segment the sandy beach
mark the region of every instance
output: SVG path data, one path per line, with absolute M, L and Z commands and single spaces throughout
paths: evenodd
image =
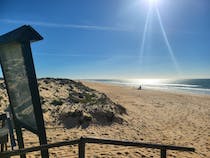
M 52 127 L 48 126 L 46 129 L 49 143 L 66 140 L 78 138 L 82 136 L 89 136 L 99 138 L 106 138 L 122 140 L 127 140 L 152 143 L 158 143 L 170 145 L 193 147 L 197 150 L 194 153 L 170 151 L 166 152 L 169 158 L 206 158 L 210 157 L 210 132 L 210 96 L 206 95 L 185 94 L 165 92 L 150 90 L 136 90 L 135 88 L 118 86 L 99 83 L 82 82 L 87 86 L 104 93 L 113 101 L 123 106 L 127 109 L 127 113 L 122 116 L 125 121 L 122 124 L 114 123 L 108 126 L 91 125 L 86 128 L 74 128 L 68 129 L 60 126 L 56 127 Z M 96 145 L 90 144 L 86 146 L 86 156 L 92 158 L 102 157 L 105 158 L 113 157 L 120 158 L 150 157 L 159 157 L 159 150 L 155 150 L 142 148 L 114 146 L 110 145 Z M 71 147 L 65 147 L 50 149 L 51 157 L 61 158 L 62 157 L 77 157 L 78 149 L 76 145 Z M 37 145 L 37 140 L 35 136 L 29 132 L 25 131 L 24 134 L 24 138 L 26 142 L 25 146 L 29 147 Z M 27 157 L 39 157 L 39 153 L 30 153 Z

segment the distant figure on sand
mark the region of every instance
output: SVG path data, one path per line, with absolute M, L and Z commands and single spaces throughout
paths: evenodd
M 138 88 L 138 90 L 142 90 L 142 86 L 140 85 Z

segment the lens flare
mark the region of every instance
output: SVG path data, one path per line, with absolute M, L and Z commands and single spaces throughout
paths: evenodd
M 159 22 L 160 27 L 163 37 L 164 41 L 169 53 L 171 59 L 173 63 L 175 68 L 178 75 L 181 76 L 181 72 L 177 61 L 172 48 L 167 35 L 164 27 L 163 24 L 158 7 L 156 4 L 157 4 L 158 0 L 148 0 L 150 4 L 149 6 L 149 10 L 148 10 L 143 32 L 141 44 L 139 58 L 140 63 L 142 64 L 143 62 L 143 58 L 145 51 L 146 35 L 148 34 L 150 21 L 151 21 L 151 12 L 152 14 L 154 9 L 156 11 L 153 13 L 156 13 L 158 22 Z
M 143 58 L 145 47 L 146 33 L 147 35 L 148 29 L 148 25 L 151 18 L 151 9 L 152 11 L 151 7 L 150 7 L 147 13 L 146 22 L 145 22 L 143 34 L 142 39 L 140 50 L 140 52 L 139 59 L 141 64 L 143 62 Z
M 179 65 L 178 64 L 173 51 L 168 39 L 165 29 L 164 29 L 162 21 L 158 8 L 156 6 L 156 11 L 158 19 L 160 26 L 163 36 L 165 43 L 167 47 L 172 60 L 174 65 L 175 65 L 176 69 L 177 72 L 180 73 Z

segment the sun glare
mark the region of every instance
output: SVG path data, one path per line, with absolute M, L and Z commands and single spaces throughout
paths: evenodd
M 152 5 L 156 4 L 158 0 L 148 0 L 150 5 Z
M 162 32 L 163 37 L 165 44 L 168 49 L 168 52 L 174 65 L 174 69 L 175 68 L 178 75 L 182 74 L 178 63 L 176 59 L 175 54 L 173 50 L 169 40 L 161 18 L 161 16 L 158 8 L 160 7 L 156 4 L 161 2 L 161 0 L 147 0 L 148 3 L 149 1 L 149 5 L 146 19 L 143 32 L 141 45 L 140 49 L 139 60 L 140 58 L 140 63 L 143 64 L 143 58 L 145 51 L 146 36 L 149 32 L 149 26 L 148 26 L 150 22 L 152 14 L 152 12 L 156 13 L 157 19 L 159 23 L 161 32 Z M 153 80 L 148 80 L 148 81 L 152 81 L 153 83 Z M 149 82 L 145 82 L 147 83 Z
M 164 81 L 166 80 L 164 79 L 130 79 L 131 82 L 138 83 L 140 85 L 157 85 L 163 82 Z

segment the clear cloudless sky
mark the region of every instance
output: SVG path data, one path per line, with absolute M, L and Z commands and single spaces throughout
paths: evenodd
M 186 78 L 210 78 L 210 0 L 156 0 L 156 4 L 152 4 L 149 0 L 21 0 L 17 1 L 11 0 L 0 0 L 0 34 L 3 34 L 25 24 L 29 24 L 43 36 L 44 40 L 38 42 L 32 43 L 32 49 L 37 75 L 39 77 L 58 77 L 79 79 L 96 78 L 175 78 L 179 77 Z M 171 53 L 168 49 L 159 21 L 160 19 L 171 49 Z M 144 41 L 143 47 L 142 42 L 144 36 L 145 24 L 149 10 L 151 8 Z M 155 8 L 158 8 L 160 17 L 159 19 Z

